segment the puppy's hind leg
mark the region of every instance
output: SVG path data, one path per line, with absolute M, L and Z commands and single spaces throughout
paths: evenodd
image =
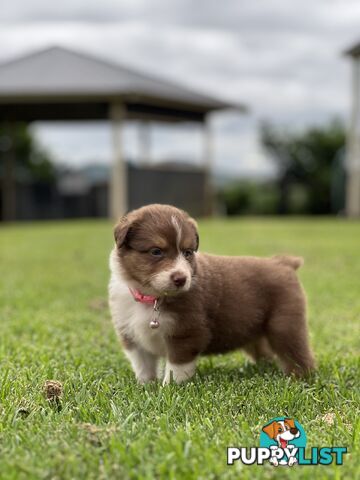
M 289 374 L 293 373 L 297 376 L 302 376 L 309 373 L 315 369 L 315 361 L 311 350 L 309 344 L 307 327 L 305 313 L 301 312 L 296 314 L 287 312 L 274 313 L 268 325 L 267 337 L 272 348 L 278 358 L 285 374 Z

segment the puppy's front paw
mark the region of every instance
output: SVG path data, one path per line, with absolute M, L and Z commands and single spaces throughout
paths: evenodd
M 194 375 L 196 367 L 196 360 L 190 362 L 182 364 L 174 364 L 170 362 L 166 361 L 165 375 L 163 381 L 163 386 L 167 385 L 173 381 L 178 384 L 183 382 L 189 379 Z
M 139 384 L 145 384 L 150 382 L 156 380 L 156 375 L 152 374 L 144 373 L 146 374 L 141 374 L 136 376 L 136 378 Z

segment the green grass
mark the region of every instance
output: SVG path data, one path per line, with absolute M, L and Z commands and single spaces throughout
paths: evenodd
M 240 353 L 201 359 L 195 379 L 185 385 L 162 387 L 158 384 L 138 386 L 115 338 L 106 304 L 108 274 L 107 259 L 112 243 L 111 225 L 105 222 L 50 223 L 0 227 L 0 479 L 145 478 L 184 479 L 251 478 L 332 478 L 359 478 L 359 390 L 360 246 L 360 223 L 320 219 L 247 219 L 227 221 L 207 221 L 200 224 L 201 250 L 226 254 L 270 255 L 285 251 L 304 256 L 306 261 L 299 274 L 308 293 L 311 340 L 320 369 L 312 382 L 298 381 L 284 377 L 274 365 L 254 366 Z M 260 429 L 270 418 L 281 415 L 295 417 L 305 428 L 310 446 L 346 446 L 349 452 L 343 466 L 278 468 L 263 466 L 226 465 L 226 446 L 258 446 Z M 48 378 L 63 382 L 64 394 L 60 405 L 51 405 L 43 397 L 42 386 Z M 326 422 L 328 412 L 334 415 L 333 425 Z

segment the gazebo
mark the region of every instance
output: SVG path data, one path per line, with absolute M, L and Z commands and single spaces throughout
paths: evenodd
M 350 126 L 348 132 L 346 166 L 347 175 L 346 194 L 346 214 L 350 217 L 360 217 L 360 42 L 346 51 L 345 54 L 352 58 L 352 86 L 351 115 Z
M 194 92 L 189 89 L 90 55 L 59 47 L 53 47 L 21 57 L 0 65 L 0 122 L 8 126 L 11 133 L 11 123 L 20 121 L 27 122 L 61 120 L 101 120 L 108 119 L 112 122 L 113 140 L 113 159 L 110 183 L 110 198 L 109 210 L 111 217 L 116 218 L 127 211 L 127 184 L 126 165 L 122 151 L 121 126 L 128 119 L 134 119 L 146 122 L 150 121 L 171 122 L 196 122 L 204 127 L 204 165 L 207 181 L 207 205 L 210 205 L 210 175 L 212 163 L 212 142 L 208 119 L 211 112 L 222 109 L 233 108 L 243 111 L 247 110 L 244 106 L 232 104 Z M 14 218 L 15 206 L 15 194 L 13 175 L 13 155 L 10 148 L 5 157 L 3 200 L 3 219 L 10 220 Z M 146 135 L 144 135 L 142 152 L 146 151 L 147 147 Z

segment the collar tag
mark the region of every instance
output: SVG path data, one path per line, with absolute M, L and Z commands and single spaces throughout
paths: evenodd
M 153 317 L 151 320 L 149 325 L 151 329 L 155 329 L 159 328 L 160 325 L 159 320 L 160 314 L 160 310 L 159 299 L 156 299 L 154 303 L 153 310 Z

